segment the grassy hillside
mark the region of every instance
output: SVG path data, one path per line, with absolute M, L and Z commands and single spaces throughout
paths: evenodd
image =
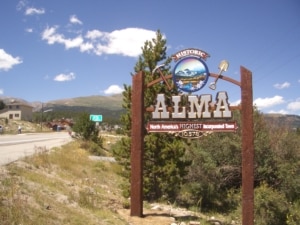
M 116 164 L 105 162 L 92 161 L 85 150 L 81 149 L 77 142 L 73 142 L 62 149 L 58 148 L 53 149 L 50 155 L 48 150 L 41 147 L 36 147 L 36 153 L 33 157 L 29 157 L 1 168 L 1 173 L 0 180 L 1 184 L 0 197 L 0 216 L 2 225 L 17 224 L 68 224 L 72 225 L 81 224 L 128 224 L 125 219 L 116 213 L 119 209 L 123 208 L 124 200 L 121 196 L 119 186 L 123 183 L 122 178 L 117 174 L 121 172 L 121 168 Z
M 97 108 L 106 109 L 112 111 L 118 111 L 122 109 L 122 95 L 104 96 L 97 96 L 99 95 L 95 96 L 79 97 L 70 99 L 66 99 L 51 101 L 47 102 L 46 105 L 48 107 L 55 106 L 74 107 L 78 107 Z
M 52 109 L 52 112 L 74 112 L 72 113 L 81 112 L 86 112 L 90 114 L 101 115 L 103 116 L 104 120 L 108 118 L 118 120 L 124 111 L 122 107 L 122 95 L 115 95 L 111 96 L 93 96 L 81 97 L 51 101 L 44 103 L 37 102 L 33 103 L 34 111 L 39 112 L 43 109 L 43 110 Z

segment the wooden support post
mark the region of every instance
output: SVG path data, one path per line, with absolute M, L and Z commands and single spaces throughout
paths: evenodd
M 241 76 L 241 103 L 242 111 L 241 109 L 242 121 L 242 183 L 242 225 L 254 225 L 254 145 L 253 122 L 253 101 L 252 78 L 252 72 L 243 67 L 242 66 L 240 70 Z
M 131 101 L 132 113 L 131 144 L 131 206 L 131 210 L 130 215 L 133 216 L 143 217 L 143 162 L 144 140 L 144 80 L 144 76 L 142 72 L 140 72 L 132 77 L 132 94 Z

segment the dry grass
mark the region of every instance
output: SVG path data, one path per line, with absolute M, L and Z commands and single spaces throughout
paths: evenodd
M 126 220 L 120 216 L 117 212 L 123 206 L 123 200 L 121 196 L 119 187 L 123 181 L 114 171 L 122 169 L 118 165 L 114 163 L 94 161 L 90 160 L 86 151 L 80 148 L 75 141 L 61 148 L 56 148 L 50 151 L 42 148 L 37 148 L 36 152 L 33 156 L 1 168 L 0 175 L 1 188 L 0 191 L 0 220 L 2 225 L 20 224 L 24 225 L 41 224 L 64 224 L 76 225 L 83 224 L 98 224 L 102 225 L 111 224 L 128 224 Z

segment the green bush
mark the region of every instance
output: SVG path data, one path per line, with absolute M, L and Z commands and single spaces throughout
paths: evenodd
M 94 122 L 90 120 L 89 115 L 88 113 L 82 113 L 76 118 L 74 126 L 72 128 L 75 133 L 75 137 L 84 141 L 91 141 L 95 143 L 101 147 L 102 149 L 103 145 L 103 139 L 99 136 L 99 132 Z
M 106 153 L 101 146 L 101 145 L 92 141 L 83 141 L 80 145 L 80 147 L 86 150 L 93 155 L 98 156 L 105 156 L 106 154 Z
M 255 205 L 254 209 L 255 215 L 255 224 L 258 225 L 282 225 L 287 224 L 286 222 L 286 218 L 288 214 L 288 205 L 289 205 L 285 198 L 284 194 L 281 193 L 273 189 L 265 184 L 262 184 L 261 186 L 255 189 Z
M 298 225 L 300 220 L 300 201 L 296 202 L 290 205 L 289 210 L 289 212 L 287 216 L 287 223 L 285 224 L 290 225 Z

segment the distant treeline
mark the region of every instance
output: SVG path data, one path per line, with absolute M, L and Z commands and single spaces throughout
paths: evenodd
M 43 108 L 43 112 L 42 114 L 42 110 L 33 113 L 33 122 L 40 123 L 38 122 L 44 121 L 42 122 L 47 122 L 64 118 L 65 119 L 71 119 L 75 120 L 79 115 L 83 113 L 87 113 L 95 115 L 102 115 L 103 119 L 103 122 L 107 123 L 111 125 L 120 124 L 120 117 L 124 111 L 122 110 L 111 110 L 100 108 L 91 107 L 73 106 L 64 106 L 58 105 L 56 106 L 51 106 L 52 111 L 46 111 L 50 109 L 48 108 Z

